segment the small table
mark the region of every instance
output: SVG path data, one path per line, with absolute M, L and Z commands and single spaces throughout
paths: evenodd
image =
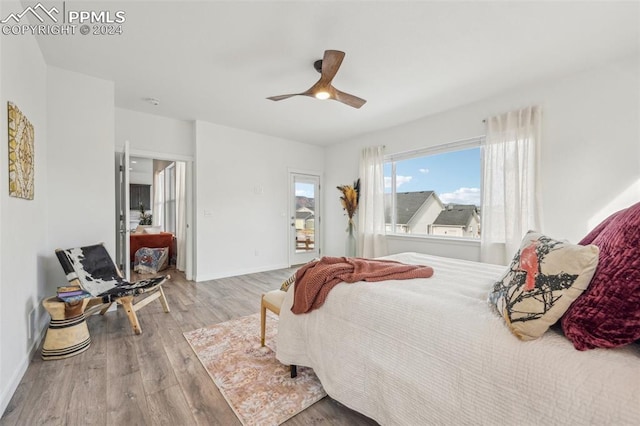
M 91 340 L 86 322 L 84 313 L 85 309 L 91 298 L 87 298 L 71 303 L 66 303 L 55 297 L 49 297 L 42 302 L 44 307 L 50 315 L 51 319 L 49 325 L 43 345 L 41 355 L 43 360 L 50 360 L 66 358 L 82 353 L 90 347 Z

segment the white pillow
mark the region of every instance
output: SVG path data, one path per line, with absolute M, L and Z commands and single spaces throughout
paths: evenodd
M 532 340 L 539 337 L 564 314 L 574 300 L 579 297 L 588 286 L 597 267 L 599 254 L 599 249 L 594 245 L 581 246 L 553 239 L 533 231 L 529 231 L 522 240 L 521 246 L 501 280 L 495 283 L 489 297 L 489 302 L 504 319 L 512 333 L 522 340 Z
M 144 228 L 144 233 L 149 234 L 157 234 L 161 233 L 161 226 L 152 226 Z

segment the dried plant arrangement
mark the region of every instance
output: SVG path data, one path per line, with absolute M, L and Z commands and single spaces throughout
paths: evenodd
M 342 196 L 340 198 L 342 206 L 346 213 L 349 219 L 349 223 L 353 225 L 353 217 L 357 210 L 359 201 L 360 193 L 360 179 L 357 179 L 352 186 L 348 185 L 337 186 L 337 189 L 342 192 Z

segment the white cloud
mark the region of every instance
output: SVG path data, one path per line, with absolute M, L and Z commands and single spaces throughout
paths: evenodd
M 396 178 L 396 189 L 398 189 L 402 184 L 410 182 L 412 180 L 412 176 L 405 176 L 397 175 Z M 390 188 L 391 186 L 391 177 L 385 177 L 384 180 L 384 184 L 385 188 Z
M 298 189 L 295 191 L 295 195 L 298 196 L 303 196 L 309 198 L 313 198 L 313 194 L 309 191 L 302 189 Z
M 472 188 L 462 187 L 452 192 L 439 194 L 438 195 L 442 202 L 446 204 L 452 203 L 457 204 L 475 204 L 476 206 L 480 206 L 480 196 L 481 196 L 479 188 Z
M 425 168 L 421 168 L 420 170 L 419 168 L 419 172 L 425 174 L 429 173 L 429 169 Z

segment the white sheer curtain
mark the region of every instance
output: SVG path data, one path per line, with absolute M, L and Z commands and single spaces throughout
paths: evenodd
M 178 161 L 175 166 L 176 176 L 176 237 L 177 253 L 176 268 L 181 271 L 184 271 L 186 267 L 186 234 L 187 230 L 186 225 L 186 165 L 184 162 Z
M 541 127 L 541 107 L 533 106 L 487 119 L 487 130 L 485 143 L 483 147 L 483 178 L 481 244 L 481 260 L 488 263 L 507 264 L 519 247 L 522 238 L 529 229 L 539 230 L 541 213 L 538 164 Z
M 153 226 L 164 226 L 164 218 L 163 214 L 164 206 L 164 171 L 156 171 L 154 174 L 153 188 L 154 190 L 153 198 L 152 217 L 152 222 Z
M 384 197 L 383 146 L 377 147 L 367 147 L 362 150 L 360 162 L 360 201 L 358 211 L 358 252 L 360 257 L 370 258 L 387 255 L 387 248 L 385 232 Z

